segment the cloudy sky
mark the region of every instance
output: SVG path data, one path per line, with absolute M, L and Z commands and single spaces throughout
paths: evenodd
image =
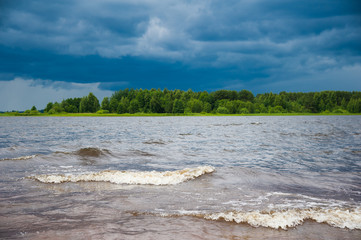
M 0 0 L 0 110 L 24 110 L 36 105 L 40 110 L 50 101 L 58 101 L 71 97 L 80 97 L 92 92 L 101 100 L 105 96 L 110 96 L 116 90 L 127 88 L 156 88 L 206 90 L 229 89 L 236 90 L 247 89 L 255 93 L 290 91 L 311 91 L 332 90 L 361 91 L 361 4 L 359 0 L 305 0 L 301 1 L 287 0 L 176 0 L 65 0 L 59 1 L 37 0 Z

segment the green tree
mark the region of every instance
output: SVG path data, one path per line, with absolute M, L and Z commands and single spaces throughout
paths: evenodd
M 260 107 L 260 112 L 263 113 L 268 113 L 268 107 L 267 107 L 263 104 L 261 104 Z
M 57 102 L 56 101 L 53 105 L 52 109 L 54 113 L 60 113 L 64 111 L 64 110 L 61 105 L 62 104 L 60 104 Z
M 202 102 L 200 100 L 192 98 L 192 99 L 189 100 L 187 105 L 190 109 L 192 113 L 198 113 L 202 112 L 203 106 Z
M 248 102 L 245 103 L 246 107 L 248 111 L 248 113 L 254 113 L 255 108 L 253 103 L 248 101 Z
M 129 108 L 129 113 L 133 114 L 137 112 L 139 112 L 139 101 L 136 99 L 134 99 L 130 101 Z
M 163 98 L 161 99 L 162 107 L 166 113 L 172 113 L 173 109 L 173 107 L 174 101 L 173 101 L 171 92 L 168 90 L 167 90 Z
M 276 95 L 275 96 L 275 100 L 274 98 L 273 106 L 282 106 L 284 108 L 286 107 L 286 103 L 284 99 L 284 95 L 278 95 L 280 94 Z
M 29 112 L 29 109 L 27 113 L 33 115 L 39 114 L 39 112 L 36 108 L 35 106 L 32 106 L 31 110 Z
M 324 100 L 322 98 L 319 102 L 317 110 L 319 111 L 317 112 L 320 112 L 324 111 L 326 107 L 325 106 Z
M 203 105 L 203 112 L 210 113 L 212 111 L 212 107 L 210 103 L 206 102 L 204 102 Z
M 185 108 L 183 100 L 179 99 L 175 99 L 173 105 L 173 113 L 184 113 Z
M 254 101 L 254 97 L 253 93 L 247 90 L 241 90 L 238 94 L 238 99 L 245 102 L 249 101 L 252 102 Z
M 239 106 L 240 102 L 241 101 L 227 101 L 225 105 L 226 109 L 227 107 L 228 113 L 233 114 L 237 113 L 237 110 Z
M 227 90 L 220 90 L 208 93 L 207 91 L 199 92 L 177 90 L 159 89 L 144 90 L 140 89 L 125 89 L 114 92 L 110 98 L 106 97 L 103 100 L 101 105 L 103 110 L 122 113 L 129 112 L 133 113 L 138 112 L 170 113 L 199 112 L 218 112 L 234 114 L 235 113 L 246 113 L 245 108 L 249 113 L 302 112 L 319 112 L 326 111 L 343 113 L 347 110 L 354 113 L 361 112 L 361 92 L 329 91 L 302 93 L 303 92 L 293 93 L 281 92 L 278 94 L 269 93 L 259 94 L 255 97 L 250 91 L 244 90 L 239 92 Z M 96 112 L 100 107 L 98 99 L 90 92 L 89 95 L 82 98 L 69 98 L 62 101 L 61 104 L 49 102 L 44 110 L 46 113 L 73 112 Z
M 79 112 L 79 110 L 81 98 L 67 98 L 69 99 L 65 99 L 61 102 L 61 106 L 64 111 L 70 113 L 75 113 Z
M 347 103 L 345 98 L 342 98 L 341 104 L 341 108 L 345 110 L 347 109 Z
M 150 109 L 152 113 L 162 113 L 163 111 L 160 100 L 159 96 L 157 94 L 153 94 L 153 95 L 150 101 Z
M 269 108 L 269 113 L 283 113 L 284 111 L 283 107 L 278 105 L 277 106 Z
M 227 108 L 222 106 L 221 106 L 217 108 L 217 113 L 222 114 L 229 114 L 229 112 Z
M 186 90 L 188 91 L 182 93 L 182 97 L 181 97 L 183 101 L 188 102 L 192 97 L 193 99 L 194 92 L 190 89 Z
M 80 102 L 80 107 L 79 111 L 82 112 L 87 112 L 94 113 L 98 111 L 100 107 L 99 101 L 98 100 L 93 93 L 89 93 L 88 96 L 83 97 Z
M 137 93 L 136 98 L 139 104 L 139 109 L 140 107 L 142 111 L 144 111 L 145 101 L 145 90 L 144 92 L 141 88 Z
M 93 93 L 89 93 L 88 98 L 89 104 L 89 108 L 90 106 L 89 112 L 95 113 L 96 112 L 100 109 L 100 106 L 99 101 Z
M 120 114 L 127 113 L 128 111 L 129 106 L 130 102 L 129 104 L 129 99 L 126 97 L 122 97 L 122 98 L 119 103 L 117 109 L 117 113 Z
M 203 102 L 206 102 L 211 103 L 211 98 L 208 92 L 204 91 L 205 92 L 200 93 L 200 95 L 198 99 Z
M 49 112 L 52 108 L 53 107 L 53 103 L 51 102 L 49 102 L 44 110 L 45 112 Z
M 110 111 L 110 102 L 108 97 L 104 97 L 101 104 L 101 108 L 104 110 L 106 110 Z
M 352 98 L 349 102 L 347 106 L 347 111 L 351 113 L 360 113 L 361 111 L 361 99 L 356 99 Z
M 78 112 L 78 108 L 74 105 L 73 104 L 73 99 L 69 98 L 71 99 L 66 99 L 62 101 L 61 106 L 64 110 L 65 112 L 72 113 L 76 113 Z
M 83 112 L 81 113 L 87 112 L 89 108 L 88 106 L 88 102 L 87 97 L 84 96 L 81 100 L 80 105 L 79 112 Z
M 144 106 L 142 108 L 143 112 L 151 112 L 150 107 L 151 94 L 149 90 L 146 89 L 142 92 L 144 92 Z
M 65 112 L 72 113 L 77 113 L 78 112 L 78 108 L 77 110 L 76 106 L 72 105 L 68 105 L 65 109 L 64 107 Z
M 295 102 L 291 102 L 291 112 L 294 112 L 299 113 L 303 112 L 303 106 L 299 104 L 300 103 L 293 101 Z
M 214 92 L 212 92 L 212 96 L 213 95 L 215 101 L 225 99 L 232 100 L 236 100 L 238 97 L 238 93 L 236 91 L 224 90 L 218 90 Z
M 110 111 L 110 112 L 115 113 L 117 112 L 118 104 L 119 104 L 118 100 L 114 97 L 111 97 L 110 100 L 110 105 L 109 103 Z
M 249 112 L 250 111 L 246 108 L 241 108 L 239 111 L 240 114 L 248 114 Z

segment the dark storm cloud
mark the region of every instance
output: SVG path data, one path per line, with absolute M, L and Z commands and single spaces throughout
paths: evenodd
M 233 88 L 248 88 L 257 92 L 265 90 L 265 86 L 278 86 L 278 91 L 288 90 L 293 78 L 297 84 L 302 84 L 302 77 L 319 76 L 328 71 L 347 71 L 348 67 L 359 66 L 361 62 L 361 14 L 359 1 L 320 0 L 316 1 L 265 0 L 217 1 L 158 1 L 154 0 L 98 1 L 54 1 L 36 0 L 34 1 L 2 1 L 0 23 L 0 55 L 1 59 L 0 74 L 3 78 L 12 79 L 16 77 L 35 78 L 85 83 L 90 82 L 101 82 L 100 87 L 115 90 L 121 87 L 140 87 L 145 88 L 158 87 L 209 90 L 226 87 Z M 361 89 L 354 76 L 350 76 L 350 88 Z M 332 82 L 326 87 L 327 81 L 320 77 L 318 85 L 325 84 L 325 89 L 333 87 Z M 340 84 L 334 84 L 335 88 Z

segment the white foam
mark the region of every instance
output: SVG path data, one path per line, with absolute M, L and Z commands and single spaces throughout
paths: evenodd
M 67 175 L 38 175 L 30 177 L 30 178 L 46 183 L 80 182 L 81 181 L 92 182 L 90 181 L 101 182 L 109 182 L 119 184 L 133 184 L 156 185 L 172 185 L 191 180 L 204 174 L 213 172 L 215 169 L 211 166 L 202 166 L 194 168 L 187 168 L 182 170 L 158 172 L 158 171 L 141 172 L 133 171 L 127 171 L 107 170 L 99 172 L 76 175 L 71 174 Z
M 26 160 L 31 159 L 37 156 L 38 155 L 30 155 L 26 156 L 22 156 L 14 158 L 8 158 L 0 159 L 0 161 L 6 161 L 10 160 L 8 161 L 15 160 Z
M 60 166 L 60 168 L 67 169 L 73 168 L 73 166 L 71 165 L 67 166 Z
M 164 217 L 168 217 L 191 216 L 203 218 L 210 220 L 222 220 L 239 223 L 245 223 L 255 227 L 266 227 L 276 229 L 281 229 L 286 230 L 301 224 L 306 220 L 313 220 L 319 223 L 326 223 L 334 227 L 352 229 L 361 229 L 361 208 L 349 209 L 334 208 L 332 209 L 294 209 L 275 211 L 264 212 L 260 211 L 241 212 L 235 211 L 212 213 L 206 213 L 199 211 L 188 211 L 182 210 L 175 213 L 161 213 L 156 215 Z
M 243 212 L 239 212 L 233 211 L 208 214 L 204 214 L 203 217 L 210 220 L 219 220 L 232 221 L 238 223 L 247 223 L 255 227 L 259 227 L 259 226 L 277 229 L 285 229 L 296 226 L 303 223 L 307 219 L 313 220 L 319 223 L 326 223 L 335 227 L 353 229 L 361 229 L 361 208 L 358 208 L 350 210 L 348 209 L 335 208 L 331 209 L 293 209 L 277 211 L 263 212 L 259 211 Z

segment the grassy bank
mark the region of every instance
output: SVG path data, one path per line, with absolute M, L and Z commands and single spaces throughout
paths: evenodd
M 0 117 L 24 117 L 28 116 L 37 117 L 153 117 L 176 116 L 308 116 L 306 115 L 315 116 L 340 115 L 361 115 L 361 113 L 328 113 L 330 112 L 322 113 L 265 113 L 243 114 L 229 114 L 197 113 L 174 114 L 170 113 L 140 113 L 130 114 L 128 113 L 124 114 L 108 113 L 104 114 L 94 113 L 62 113 L 52 114 L 40 113 L 36 114 L 18 113 L 10 112 L 8 113 L 0 113 Z

